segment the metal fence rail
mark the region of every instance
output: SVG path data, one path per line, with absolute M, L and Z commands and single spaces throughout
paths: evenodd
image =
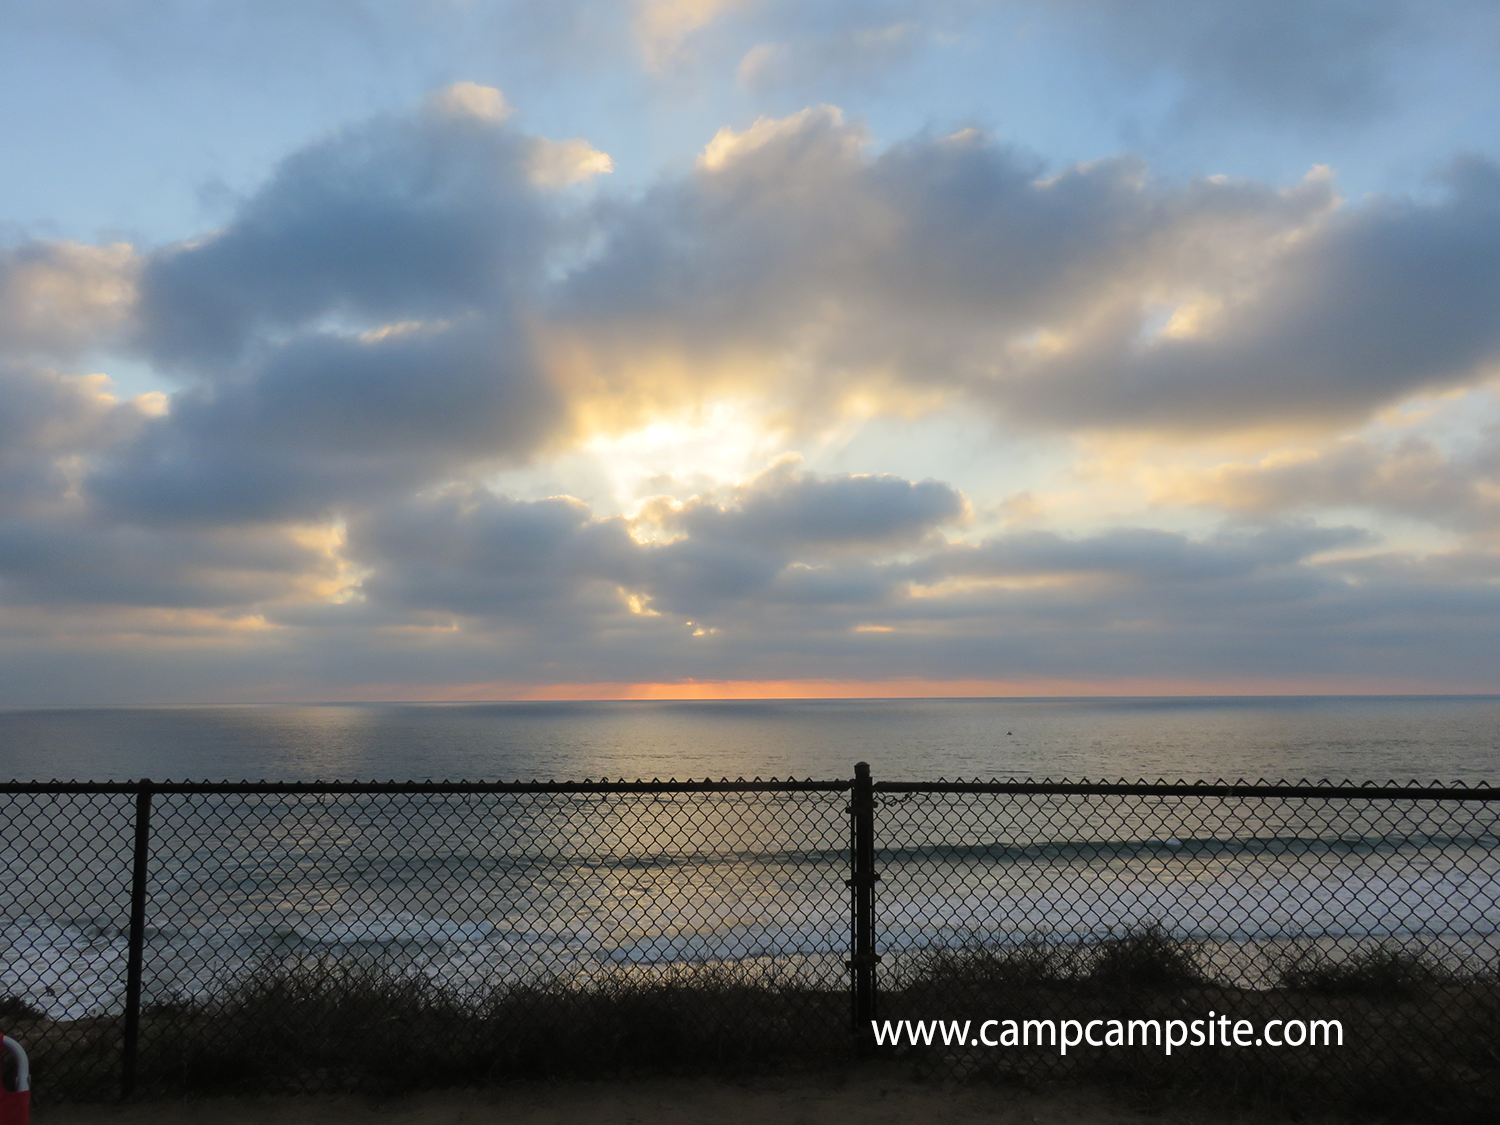
M 764 1065 L 893 1052 L 936 1074 L 1026 1080 L 1078 1075 L 1167 1087 L 1188 1080 L 1257 1091 L 1344 1089 L 1352 1099 L 1449 1091 L 1454 1112 L 1495 1107 L 1500 1073 L 1500 789 L 1456 786 L 874 781 L 862 763 L 853 778 L 827 781 L 266 783 L 12 783 L 1 786 L 0 1023 L 32 1052 L 39 1096 L 103 1097 L 132 1091 L 218 1088 L 339 1089 L 476 1081 L 516 1074 Z M 1114 1024 L 1148 1039 L 1153 1025 L 1211 1019 L 1255 1031 L 1338 1019 L 1345 1046 L 1185 1045 L 1176 1051 L 1106 1043 Z

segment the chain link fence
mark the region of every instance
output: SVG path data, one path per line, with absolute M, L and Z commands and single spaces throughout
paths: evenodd
M 1103 1080 L 1154 1092 L 1215 1091 L 1281 1103 L 1416 1108 L 1456 1117 L 1500 1106 L 1500 792 L 1485 788 L 873 782 L 862 766 L 851 780 L 787 782 L 256 784 L 12 784 L 0 787 L 1 1026 L 31 1050 L 38 1097 L 105 1098 L 124 1092 L 390 1090 L 527 1076 L 723 1071 L 840 1062 L 857 1054 L 893 1056 L 932 1076 L 1017 1082 Z
M 1500 803 L 1475 791 L 1330 787 L 923 785 L 875 785 L 882 1038 L 926 1073 L 1029 1081 L 1087 1076 L 1165 1093 L 1207 1089 L 1251 1099 L 1386 1112 L 1485 1114 L 1500 1105 Z

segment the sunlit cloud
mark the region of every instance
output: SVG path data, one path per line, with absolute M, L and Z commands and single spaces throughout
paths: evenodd
M 743 5 L 747 0 L 634 0 L 635 9 L 634 26 L 638 45 L 647 68 L 653 71 L 661 71 L 679 57 L 689 36 L 707 26 L 720 16 Z
M 469 81 L 463 81 L 454 83 L 435 92 L 429 97 L 427 104 L 430 111 L 437 114 L 458 117 L 471 117 L 478 120 L 497 123 L 505 121 L 515 112 L 500 90 Z
M 596 149 L 585 140 L 575 138 L 558 142 L 544 140 L 535 148 L 528 161 L 528 173 L 532 182 L 540 187 L 562 188 L 586 181 L 598 175 L 611 173 L 615 166 L 609 155 Z

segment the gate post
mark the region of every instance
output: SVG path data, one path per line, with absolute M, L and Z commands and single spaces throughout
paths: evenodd
M 874 815 L 873 785 L 868 763 L 860 762 L 856 766 L 849 810 L 851 821 L 851 877 L 845 881 L 851 892 L 851 956 L 847 964 L 851 972 L 852 1027 L 858 1056 L 864 1059 L 873 1054 L 874 1042 L 871 1025 L 876 1013 L 876 968 L 879 958 L 875 951 L 875 896 Z
M 137 790 L 135 825 L 131 910 L 129 926 L 127 972 L 121 1082 L 121 1098 L 128 1098 L 134 1092 L 139 1033 L 148 870 L 150 825 L 153 787 L 150 779 L 142 779 Z

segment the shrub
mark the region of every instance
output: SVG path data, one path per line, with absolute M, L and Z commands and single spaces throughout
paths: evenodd
M 1279 982 L 1283 988 L 1325 995 L 1355 995 L 1389 999 L 1413 999 L 1439 984 L 1452 983 L 1455 977 L 1430 956 L 1387 944 L 1358 951 L 1338 961 L 1320 950 L 1304 949 L 1293 953 L 1279 973 Z
M 1203 985 L 1209 981 L 1201 966 L 1202 944 L 1172 937 L 1156 924 L 1150 924 L 1143 929 L 1103 940 L 1092 947 L 1089 979 L 1108 988 L 1126 991 L 1181 988 Z

